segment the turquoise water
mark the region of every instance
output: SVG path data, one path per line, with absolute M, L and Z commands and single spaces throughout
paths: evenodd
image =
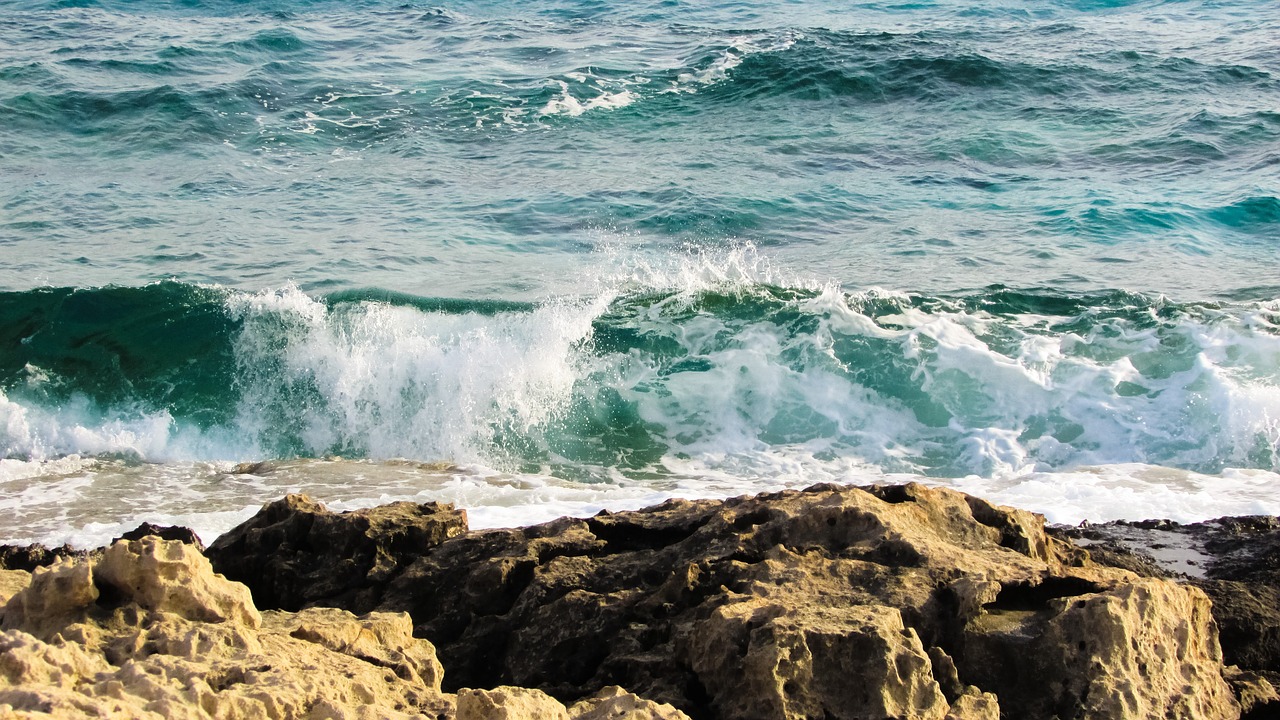
M 278 493 L 303 488 L 344 507 L 403 497 L 460 501 L 480 525 L 522 522 L 681 495 L 721 495 L 814 483 L 923 479 L 1026 505 L 1060 521 L 1280 511 L 1280 53 L 1280 7 L 1268 2 L 627 2 L 0 2 L 0 312 L 0 505 L 14 517 L 0 537 L 93 543 L 141 517 L 184 521 L 212 534 Z

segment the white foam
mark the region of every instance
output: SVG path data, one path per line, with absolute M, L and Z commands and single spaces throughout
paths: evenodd
M 409 457 L 481 462 L 499 429 L 525 433 L 556 416 L 568 401 L 578 374 L 578 347 L 591 332 L 591 320 L 608 306 L 606 301 L 590 300 L 548 303 L 533 310 L 492 315 L 429 313 L 410 307 L 365 302 L 331 309 L 292 288 L 254 299 L 236 348 L 243 381 L 243 396 L 236 426 L 246 437 L 269 438 L 280 434 L 279 419 L 289 417 L 307 452 L 320 455 L 346 447 L 372 458 Z M 314 413 L 298 413 L 296 405 L 309 399 L 319 404 Z
M 260 505 L 292 492 L 305 492 L 337 512 L 402 500 L 450 502 L 468 511 L 471 528 L 512 527 L 545 522 L 561 516 L 587 517 L 601 510 L 634 510 L 673 498 L 719 498 L 804 487 L 821 482 L 860 485 L 913 481 L 958 489 L 1004 504 L 1043 513 L 1050 522 L 1068 523 L 1164 517 L 1185 523 L 1238 514 L 1280 514 L 1280 475 L 1270 471 L 1234 469 L 1211 475 L 1141 464 L 1112 465 L 998 478 L 969 477 L 944 479 L 884 471 L 846 457 L 819 459 L 814 447 L 795 446 L 741 453 L 707 453 L 695 458 L 668 457 L 664 462 L 672 475 L 660 480 L 583 483 L 534 474 L 506 474 L 481 466 L 359 461 L 313 460 L 275 462 L 245 475 L 228 463 L 129 464 L 114 460 L 40 465 L 45 474 L 25 477 L 26 482 L 0 481 L 0 511 L 12 518 L 0 534 L 0 542 L 100 546 L 144 521 L 192 527 L 206 543 L 254 514 Z
M 628 89 L 615 92 L 603 92 L 585 100 L 580 100 L 571 93 L 567 83 L 560 81 L 561 93 L 550 101 L 539 111 L 539 115 L 545 116 L 562 114 L 572 117 L 576 117 L 595 109 L 602 109 L 613 110 L 628 106 L 634 102 L 638 97 L 636 93 Z
M 78 455 L 119 455 L 158 460 L 169 459 L 182 454 L 188 448 L 180 441 L 191 438 L 192 434 L 178 427 L 167 411 L 144 411 L 125 408 L 103 414 L 85 396 L 76 396 L 53 407 L 13 400 L 0 391 L 0 456 L 39 461 Z
M 785 31 L 780 34 L 769 33 L 739 37 L 731 41 L 726 49 L 706 66 L 678 74 L 675 81 L 666 92 L 696 93 L 699 88 L 716 84 L 727 80 L 731 71 L 741 65 L 747 56 L 759 53 L 780 52 L 790 49 L 803 35 L 794 31 Z
M 240 403 L 230 425 L 204 430 L 183 425 L 161 409 L 96 407 L 83 397 L 48 406 L 34 401 L 50 374 L 29 367 L 27 387 L 0 396 L 0 509 L 16 519 L 2 530 L 12 538 L 93 543 L 139 519 L 183 521 L 213 535 L 285 491 L 305 490 L 345 507 L 397 499 L 444 499 L 470 507 L 477 526 L 510 525 L 650 504 L 666 497 L 727 496 L 822 482 L 863 483 L 922 478 L 1042 512 L 1061 522 L 1164 516 L 1179 520 L 1280 510 L 1280 336 L 1267 306 L 1071 322 L 1071 333 L 1050 329 L 1063 318 L 997 315 L 883 290 L 850 293 L 777 267 L 750 245 L 655 254 L 629 250 L 624 237 L 604 241 L 596 269 L 580 282 L 582 295 L 552 300 L 526 310 L 493 313 L 445 313 L 377 302 L 324 303 L 291 286 L 257 294 L 228 294 L 228 310 L 243 323 L 234 347 Z M 651 464 L 623 471 L 607 454 L 589 462 L 560 456 L 556 439 L 580 442 L 570 411 L 606 397 L 619 399 L 643 427 Z M 317 460 L 260 477 L 235 475 L 224 462 L 295 454 L 452 461 L 476 467 L 447 473 L 404 470 L 394 463 L 365 463 L 340 472 Z M 613 353 L 591 347 L 598 321 L 647 339 Z M 739 301 L 760 311 L 722 312 Z M 601 480 L 581 484 L 554 474 Z
M 1136 463 L 1082 468 L 1072 471 L 1028 474 L 1016 477 L 986 478 L 975 476 L 939 483 L 1004 504 L 1040 512 L 1051 522 L 1067 524 L 1161 518 L 1182 522 L 1193 522 L 1231 515 L 1280 515 L 1280 475 L 1271 471 L 1231 469 L 1212 475 Z

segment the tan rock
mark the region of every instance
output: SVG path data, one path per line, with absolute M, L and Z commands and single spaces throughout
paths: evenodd
M 435 718 L 453 715 L 453 698 L 440 692 L 441 671 L 430 642 L 412 637 L 412 624 L 404 614 L 375 613 L 359 618 L 342 610 L 320 609 L 299 613 L 257 613 L 244 587 L 217 576 L 194 548 L 175 541 L 148 538 L 115 543 L 96 567 L 85 557 L 35 572 L 30 586 L 16 595 L 7 606 L 5 623 L 17 626 L 0 633 L 0 717 L 99 717 L 231 720 L 269 718 Z M 99 594 L 93 585 L 95 576 L 107 591 Z M 23 631 L 28 627 L 44 633 L 42 638 Z
M 335 652 L 355 657 L 392 670 L 402 679 L 422 684 L 436 692 L 440 691 L 444 671 L 430 643 L 412 636 L 412 623 L 408 615 L 403 613 L 371 613 L 356 619 L 350 612 L 331 608 L 311 608 L 295 614 L 278 614 L 274 616 L 291 637 L 317 643 Z
M 456 684 L 490 688 L 499 681 L 543 689 L 559 697 L 587 697 L 615 683 L 687 712 L 702 711 L 724 718 L 923 718 L 1007 716 L 1020 718 L 1109 717 L 1101 699 L 1078 693 L 1133 693 L 1136 713 L 1201 712 L 1229 719 L 1240 712 L 1223 688 L 1221 660 L 1208 651 L 1214 623 L 1174 590 L 1149 602 L 1126 590 L 1143 583 L 1131 572 L 1092 565 L 1085 552 L 1047 536 L 1042 517 L 943 489 L 909 485 L 859 488 L 832 485 L 719 501 L 672 500 L 646 510 L 454 536 L 401 561 L 385 580 L 362 575 L 359 599 L 374 608 L 410 612 L 419 632 L 440 640 L 440 655 Z M 1054 659 L 1068 627 L 1054 622 L 1068 604 L 1113 597 L 1119 615 L 1152 616 L 1098 637 L 1108 672 L 1156 674 L 1148 690 L 1128 690 L 1122 678 L 1107 686 L 1098 668 L 1078 659 Z M 1141 649 L 1147 637 L 1177 630 L 1195 661 L 1149 662 Z M 268 505 L 249 528 L 304 527 L 314 511 Z M 271 578 L 267 591 L 306 586 L 312 564 L 293 577 Z M 285 605 L 311 602 L 311 594 L 277 595 Z M 334 525 L 333 545 L 343 544 L 343 534 L 368 535 Z M 1160 692 L 1181 693 L 1192 701 L 1160 700 Z
M 570 720 L 566 707 L 554 698 L 539 690 L 506 686 L 501 686 L 491 690 L 471 689 L 460 689 L 457 696 L 457 720 Z
M 247 587 L 214 574 L 210 563 L 194 546 L 153 536 L 146 536 L 138 540 L 116 542 L 108 548 L 95 568 L 99 582 L 110 586 L 144 609 L 175 614 L 188 619 L 215 622 L 231 621 L 253 627 L 261 626 L 261 617 L 254 605 Z
M 592 697 L 580 701 L 569 707 L 569 715 L 572 720 L 689 720 L 687 715 L 669 704 L 659 703 L 641 698 L 617 686 L 608 686 Z
M 1006 688 L 1000 704 L 1016 702 L 1032 717 L 1055 716 L 1106 719 L 1136 718 L 1227 719 L 1240 717 L 1240 708 L 1223 675 L 1222 657 L 1207 597 L 1197 588 L 1154 579 L 1136 579 L 1107 590 L 1051 600 L 1040 611 L 1001 606 L 999 601 L 966 628 L 964 666 L 970 668 L 968 676 L 983 687 L 998 686 Z
M 1264 677 L 1256 672 L 1244 671 L 1236 666 L 1228 666 L 1226 676 L 1241 704 L 1243 713 L 1247 713 L 1256 708 L 1260 708 L 1269 704 L 1280 704 L 1280 695 L 1272 684 Z
M 38 571 L 5 607 L 0 645 L 0 717 L 369 718 L 611 720 L 686 719 L 681 711 L 736 720 L 856 720 L 1141 719 L 1234 720 L 1242 712 L 1228 685 L 1209 603 L 1199 590 L 1091 564 L 1086 554 L 1046 535 L 1040 516 L 919 484 L 862 489 L 825 485 L 806 490 L 719 501 L 672 501 L 644 511 L 556 521 L 537 527 L 462 534 L 461 516 L 449 507 L 408 505 L 339 516 L 298 497 L 270 505 L 223 549 L 225 558 L 251 551 L 265 557 L 243 557 L 248 579 L 267 575 L 262 595 L 292 609 L 335 599 L 385 611 L 361 616 L 325 608 L 259 613 L 239 586 L 215 575 L 198 553 L 152 538 L 117 544 L 96 561 L 83 558 Z M 1235 688 L 1258 716 L 1277 700 L 1265 677 L 1231 674 Z M 494 689 L 443 694 L 435 648 L 413 632 L 440 639 L 453 684 Z M 283 558 L 269 555 L 282 537 L 290 542 Z M 587 697 L 568 710 L 554 697 Z M 498 687 L 500 681 L 540 688 Z
M 976 687 L 970 686 L 966 691 L 953 701 L 944 720 L 1000 720 L 1000 714 L 997 696 L 991 693 L 979 691 Z
M 932 664 L 915 631 L 904 627 L 897 608 L 867 605 L 839 608 L 789 607 L 755 598 L 746 598 L 719 607 L 693 631 L 692 667 L 704 681 L 722 713 L 730 717 L 806 718 L 823 717 L 846 719 L 894 717 L 942 720 L 949 706 L 932 674 Z
M 21 629 L 40 637 L 45 637 L 81 617 L 100 595 L 94 584 L 91 564 L 81 559 L 62 558 L 50 566 L 35 569 L 29 584 L 12 597 L 5 607 L 2 629 Z
M 14 595 L 28 586 L 31 578 L 31 573 L 21 570 L 0 569 L 0 614 L 2 609 Z

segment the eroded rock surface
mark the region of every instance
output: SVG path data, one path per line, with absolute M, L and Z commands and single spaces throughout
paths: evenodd
M 1212 602 L 1212 613 L 1218 626 L 1225 662 L 1240 669 L 1230 674 L 1245 707 L 1257 717 L 1280 717 L 1280 702 L 1274 687 L 1280 684 L 1280 518 L 1264 516 L 1224 518 L 1195 524 L 1181 524 L 1167 520 L 1113 523 L 1051 528 L 1054 535 L 1084 545 L 1098 563 L 1129 569 L 1149 577 L 1178 578 L 1203 590 Z
M 375 605 L 368 589 L 388 582 L 405 566 L 446 539 L 466 533 L 466 512 L 435 503 L 420 504 L 402 502 L 346 513 L 333 513 L 303 495 L 291 495 L 267 505 L 252 519 L 216 539 L 205 552 L 224 576 L 250 584 L 256 602 L 262 607 L 295 610 L 310 604 L 325 604 L 363 613 Z
M 445 688 L 537 687 L 562 702 L 574 702 L 617 684 L 699 720 L 844 718 L 1236 718 L 1241 710 L 1226 681 L 1216 628 L 1202 591 L 1090 563 L 1085 552 L 1046 535 L 1041 517 L 946 490 L 909 485 L 860 489 L 834 486 L 722 501 L 671 501 L 645 511 L 560 520 L 540 526 L 458 535 L 411 553 L 394 553 L 394 572 L 360 573 L 359 607 L 411 613 L 419 633 L 433 641 L 447 670 Z M 322 574 L 328 548 L 349 542 L 353 515 L 329 513 L 314 503 L 294 499 L 292 506 L 270 505 L 249 527 L 327 527 L 333 538 L 309 530 L 310 549 L 295 547 L 288 562 L 271 564 L 269 542 L 214 556 L 218 568 L 250 583 L 259 602 L 268 597 L 283 608 L 322 603 L 335 595 L 307 590 L 309 579 Z M 240 575 L 221 558 L 256 551 L 269 557 L 244 561 L 253 571 Z M 452 508 L 434 508 L 447 522 Z
M 37 568 L 26 585 L 5 605 L 0 643 L 0 717 L 243 718 L 436 718 L 453 716 L 453 698 L 440 692 L 441 670 L 430 643 L 413 637 L 410 619 L 404 614 L 375 613 L 360 617 L 335 609 L 258 613 L 246 588 L 214 574 L 207 560 L 191 545 L 147 535 L 140 540 L 115 542 L 97 561 L 88 557 L 62 558 L 49 567 Z
M 277 719 L 450 720 L 456 717 L 529 720 L 689 720 L 669 705 L 658 705 L 616 688 L 571 709 L 537 689 L 505 688 L 464 692 L 460 698 L 441 692 L 443 669 L 430 642 L 412 636 L 412 620 L 404 613 L 374 612 L 358 617 L 340 608 L 314 607 L 295 612 L 256 609 L 247 587 L 215 574 L 196 544 L 140 532 L 138 540 L 120 540 L 100 552 L 61 557 L 33 572 L 0 570 L 5 603 L 0 615 L 0 720 L 19 718 Z

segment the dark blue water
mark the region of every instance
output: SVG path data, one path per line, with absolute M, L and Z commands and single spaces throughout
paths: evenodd
M 1280 511 L 1280 51 L 1280 7 L 1270 2 L 526 2 L 0 2 L 0 453 L 13 537 L 90 538 L 147 510 L 137 495 L 150 492 L 171 514 L 208 528 L 297 483 L 232 472 L 236 461 L 302 462 L 311 474 L 337 473 L 318 493 L 351 504 L 419 494 L 500 507 L 574 511 L 673 494 L 720 494 L 812 482 L 915 477 L 978 491 L 1062 518 Z M 371 480 L 392 459 L 457 463 L 449 489 L 422 478 Z M 356 469 L 308 462 L 336 455 L 356 462 Z M 514 482 L 540 489 L 493 495 Z

